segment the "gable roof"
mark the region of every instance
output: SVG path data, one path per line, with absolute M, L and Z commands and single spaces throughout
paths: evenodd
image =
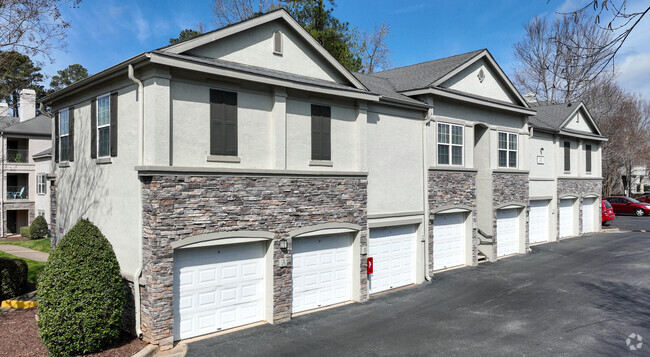
M 444 76 L 486 50 L 482 49 L 474 51 L 435 60 L 373 73 L 372 76 L 384 78 L 390 81 L 394 86 L 396 90 L 401 92 L 416 89 L 422 89 L 430 86 Z
M 19 118 L 17 117 L 2 116 L 1 118 L 0 116 L 0 130 L 15 124 L 19 122 Z
M 160 48 L 157 51 L 179 54 L 218 40 L 241 32 L 257 26 L 277 20 L 282 20 L 316 51 L 328 63 L 340 74 L 345 78 L 356 88 L 361 90 L 366 89 L 360 81 L 348 70 L 342 65 L 330 54 L 284 9 L 280 8 L 271 12 L 214 30 L 182 42 Z
M 47 149 L 33 155 L 32 154 L 32 158 L 37 159 L 46 158 L 50 158 L 51 156 L 52 149 L 51 147 Z
M 380 94 L 383 99 L 395 101 L 424 107 L 428 107 L 429 106 L 425 103 L 399 93 L 395 88 L 391 81 L 387 79 L 370 75 L 358 73 L 353 74 L 372 92 Z
M 51 136 L 52 124 L 52 119 L 45 115 L 41 114 L 33 118 L 26 120 L 2 129 L 2 133 L 18 134 L 27 135 L 47 136 Z
M 580 133 L 574 130 L 565 129 L 564 127 L 566 123 L 574 114 L 580 110 L 583 110 L 587 119 L 596 132 L 596 136 L 602 137 L 602 134 L 583 102 L 577 103 L 565 103 L 546 105 L 533 105 L 533 109 L 537 112 L 537 116 L 529 118 L 529 123 L 533 128 L 544 129 L 555 132 Z

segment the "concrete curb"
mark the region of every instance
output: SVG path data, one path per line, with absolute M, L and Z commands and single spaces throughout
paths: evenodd
M 0 308 L 5 309 L 27 309 L 37 307 L 38 303 L 37 300 L 36 291 L 32 291 L 23 295 L 2 301 L 0 305 Z
M 158 351 L 158 346 L 156 345 L 152 345 L 150 344 L 145 347 L 137 353 L 132 356 L 133 357 L 152 357 L 156 355 Z

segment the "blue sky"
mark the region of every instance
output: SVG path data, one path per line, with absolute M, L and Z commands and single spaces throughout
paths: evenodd
M 407 1 L 383 0 L 339 0 L 333 15 L 362 29 L 372 29 L 374 23 L 384 21 L 391 26 L 391 37 L 388 42 L 395 65 L 400 66 L 422 62 L 487 47 L 507 74 L 511 75 L 514 65 L 512 46 L 523 36 L 523 24 L 536 16 L 554 17 L 557 10 L 575 8 L 587 0 L 500 0 L 496 1 L 462 0 L 411 0 Z M 176 0 L 101 1 L 85 0 L 77 9 L 64 9 L 64 16 L 72 25 L 68 34 L 66 50 L 54 52 L 55 63 L 44 63 L 44 73 L 51 75 L 71 64 L 78 63 L 87 68 L 91 74 L 111 66 L 136 54 L 164 46 L 184 28 L 196 28 L 198 23 L 203 23 L 207 31 L 216 28 L 211 22 L 211 0 L 180 1 Z M 617 58 L 617 67 L 620 73 L 619 82 L 624 88 L 650 99 L 650 18 L 646 18 L 631 36 Z M 642 2 L 634 0 L 631 5 Z

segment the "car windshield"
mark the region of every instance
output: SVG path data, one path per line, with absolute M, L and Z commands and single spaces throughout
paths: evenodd
M 607 200 L 603 201 L 606 208 L 610 209 L 612 208 L 611 204 L 607 201 L 605 201 Z
M 637 200 L 632 198 L 631 198 L 626 198 L 633 203 L 637 203 L 635 204 L 642 203 Z

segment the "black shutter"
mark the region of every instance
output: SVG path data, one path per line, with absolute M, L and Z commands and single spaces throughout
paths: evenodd
M 68 110 L 69 115 L 68 128 L 69 126 L 68 133 L 69 131 L 68 148 L 68 161 L 73 162 L 74 160 L 74 107 L 70 107 Z
M 564 171 L 570 171 L 570 142 L 566 141 L 564 143 Z
M 592 158 L 591 160 L 592 149 L 591 145 L 586 145 L 586 172 L 591 172 L 592 170 Z
M 97 158 L 97 118 L 96 97 L 91 100 L 91 114 L 90 118 L 91 124 L 91 133 L 90 148 L 91 158 Z
M 223 92 L 224 106 L 224 129 L 225 155 L 237 156 L 238 141 L 237 134 L 237 93 L 233 92 Z
M 117 118 L 118 114 L 118 93 L 116 92 L 110 94 L 110 157 L 116 157 L 118 153 L 118 122 Z
M 331 107 L 322 107 L 321 112 L 321 154 L 322 160 L 331 160 Z
M 321 107 L 317 105 L 311 105 L 311 128 L 312 133 L 311 137 L 312 145 L 312 160 L 321 160 Z
M 222 155 L 225 151 L 225 144 L 223 140 L 224 134 L 224 125 L 223 92 L 212 88 L 210 91 L 210 155 Z
M 57 164 L 59 161 L 59 112 L 55 113 L 54 126 L 55 127 L 54 134 L 55 138 L 54 143 L 54 149 L 53 147 L 55 163 L 56 162 Z

